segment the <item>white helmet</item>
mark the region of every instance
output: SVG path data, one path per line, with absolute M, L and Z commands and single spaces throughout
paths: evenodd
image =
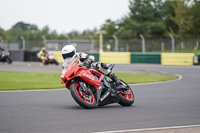
M 62 48 L 62 53 L 63 59 L 69 58 L 73 57 L 76 53 L 76 48 L 72 45 L 67 45 Z
M 42 51 L 46 51 L 46 48 L 44 47 L 41 48 Z

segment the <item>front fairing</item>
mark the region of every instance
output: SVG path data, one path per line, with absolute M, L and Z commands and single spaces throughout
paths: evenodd
M 103 79 L 104 75 L 94 70 L 91 70 L 85 67 L 79 67 L 78 63 L 78 59 L 76 58 L 75 60 L 71 62 L 69 66 L 64 70 L 61 76 L 61 83 L 66 84 L 66 86 L 68 89 L 71 82 L 71 80 L 75 78 L 75 77 L 79 77 L 80 78 L 89 84 L 94 86 L 96 89 L 100 86 L 102 82 L 100 81 Z M 94 76 L 94 74 L 98 76 L 99 77 Z
M 74 64 L 69 66 L 66 70 L 65 76 L 67 80 L 69 80 L 73 78 L 78 70 L 79 70 L 79 67 L 77 63 Z
M 62 71 L 61 79 L 61 83 L 66 84 L 67 84 L 67 82 L 73 78 L 75 74 L 78 70 L 79 69 L 78 62 L 77 64 L 78 59 L 74 59 L 74 61 L 72 61 L 68 67 Z
M 76 75 L 78 76 L 89 84 L 94 86 L 96 89 L 101 85 L 103 77 L 104 77 L 104 75 L 96 71 L 88 69 L 89 68 L 80 68 Z M 94 74 L 98 75 L 98 77 L 94 76 Z

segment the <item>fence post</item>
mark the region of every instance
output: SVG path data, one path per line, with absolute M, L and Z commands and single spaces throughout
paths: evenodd
M 130 45 L 126 44 L 126 51 L 129 52 L 129 46 Z
M 2 37 L 0 35 L 1 44 L 5 43 L 4 42 Z
M 43 39 L 44 47 L 46 47 L 46 38 L 43 34 L 42 39 Z
M 98 31 L 97 34 L 99 34 L 99 45 L 100 49 L 99 47 L 99 53 L 103 52 L 103 34 L 106 32 L 104 31 Z
M 115 34 L 114 36 L 113 34 L 113 37 L 115 41 L 115 51 L 118 52 L 118 39 Z
M 182 41 L 181 43 L 181 51 L 183 51 L 184 47 L 184 43 Z
M 145 40 L 143 35 L 141 33 L 140 36 L 142 40 L 142 53 L 145 53 L 146 52 L 145 45 Z
M 68 45 L 71 43 L 71 42 L 69 37 L 67 33 L 65 36 L 66 37 L 68 42 L 67 41 Z
M 174 52 L 174 38 L 171 33 L 170 35 L 169 33 L 170 38 L 171 36 L 172 42 L 172 52 Z
M 94 52 L 94 40 L 92 35 L 89 36 L 89 37 L 91 41 L 91 52 Z
M 164 45 L 165 45 L 163 41 L 161 44 L 161 51 L 164 52 Z
M 23 45 L 22 49 L 25 50 L 25 40 L 23 36 L 20 36 L 20 37 L 22 40 L 22 47 Z

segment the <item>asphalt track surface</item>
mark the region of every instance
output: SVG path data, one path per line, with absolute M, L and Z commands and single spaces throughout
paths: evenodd
M 129 107 L 123 107 L 117 104 L 113 104 L 89 110 L 81 108 L 72 98 L 69 91 L 64 89 L 41 91 L 36 91 L 0 92 L 0 133 L 84 133 L 123 130 L 166 127 L 196 125 L 200 125 L 200 66 L 170 66 L 154 65 L 132 64 L 130 65 L 116 65 L 114 71 L 119 72 L 133 73 L 138 72 L 148 72 L 174 74 L 178 74 L 182 76 L 182 79 L 177 81 L 157 84 L 131 85 L 131 87 L 135 94 L 136 100 L 133 106 Z M 14 65 L 0 64 L 0 71 L 7 71 L 44 72 L 60 72 L 61 70 L 60 66 L 43 66 L 37 63 L 26 63 L 14 62 Z

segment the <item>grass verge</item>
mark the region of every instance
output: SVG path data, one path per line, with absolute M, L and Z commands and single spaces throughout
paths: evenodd
M 35 73 L 15 72 L 0 72 L 0 91 L 5 90 L 24 90 L 43 89 L 50 89 L 61 88 L 65 88 L 65 85 L 61 84 L 60 75 L 60 73 Z M 132 74 L 116 73 L 116 74 L 119 78 L 124 80 L 125 82 L 129 84 L 142 83 L 156 82 L 163 81 L 172 80 L 177 78 L 177 76 L 173 75 L 168 75 L 150 74 L 148 73 Z
M 179 77 L 175 75 L 165 75 L 150 73 L 144 73 L 132 74 L 116 73 L 116 74 L 119 78 L 123 80 L 128 84 L 146 83 L 157 82 L 172 80 L 176 79 Z

